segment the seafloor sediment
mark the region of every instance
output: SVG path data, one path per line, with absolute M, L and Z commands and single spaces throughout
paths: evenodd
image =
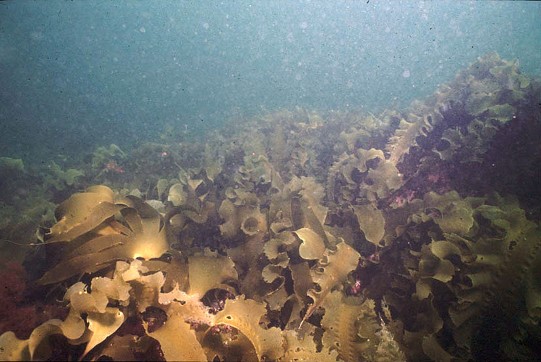
M 541 358 L 541 252 L 541 146 L 541 83 L 521 73 L 516 62 L 502 60 L 495 54 L 488 53 L 426 99 L 414 102 L 405 110 L 387 110 L 378 115 L 333 111 L 285 110 L 242 121 L 224 131 L 208 135 L 204 143 L 187 138 L 182 129 L 167 129 L 160 143 L 146 143 L 127 153 L 114 145 L 98 148 L 76 165 L 52 163 L 41 169 L 27 168 L 22 160 L 0 157 L 2 259 L 0 329 L 0 360 L 59 359 L 118 360 L 253 360 L 370 361 L 533 360 Z

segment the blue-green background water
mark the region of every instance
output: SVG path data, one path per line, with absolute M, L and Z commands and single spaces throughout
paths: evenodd
M 541 4 L 536 2 L 396 1 L 228 1 L 7 1 L 0 4 L 0 156 L 23 158 L 28 163 L 37 163 L 60 157 L 68 158 L 91 152 L 99 145 L 118 144 L 123 147 L 147 140 L 158 140 L 166 125 L 196 136 L 244 117 L 282 108 L 304 107 L 312 109 L 364 110 L 375 112 L 392 106 L 405 107 L 414 99 L 430 95 L 440 84 L 451 80 L 457 72 L 485 53 L 495 51 L 504 59 L 518 58 L 523 72 L 533 75 L 541 75 Z

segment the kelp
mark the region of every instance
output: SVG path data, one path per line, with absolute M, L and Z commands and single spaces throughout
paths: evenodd
M 327 196 L 330 201 L 338 201 L 340 204 L 347 203 L 355 204 L 368 202 L 375 203 L 388 197 L 402 186 L 403 182 L 402 176 L 395 164 L 391 161 L 386 159 L 383 151 L 375 148 L 367 150 L 359 147 L 352 156 L 342 155 L 339 159 L 331 168 L 327 180 Z
M 87 344 L 81 358 L 91 352 L 103 341 L 111 336 L 125 322 L 125 314 L 135 306 L 138 313 L 144 314 L 151 308 L 160 308 L 167 314 L 167 321 L 157 330 L 146 322 L 144 326 L 149 336 L 158 340 L 167 359 L 200 360 L 205 356 L 203 349 L 191 327 L 190 322 L 213 323 L 213 318 L 199 300 L 213 287 L 218 287 L 224 282 L 236 276 L 232 268 L 222 270 L 221 274 L 211 273 L 197 273 L 204 259 L 209 265 L 213 260 L 225 266 L 227 259 L 208 256 L 192 257 L 190 262 L 192 275 L 190 281 L 193 286 L 186 292 L 179 291 L 177 282 L 175 289 L 168 293 L 160 292 L 166 278 L 162 271 L 150 273 L 140 260 L 135 260 L 130 263 L 117 262 L 113 278 L 96 277 L 91 280 L 91 288 L 80 281 L 69 288 L 64 297 L 70 309 L 68 317 L 64 321 L 51 320 L 38 327 L 27 341 L 16 340 L 9 334 L 3 335 L 0 339 L 6 357 L 18 359 L 28 354 L 33 359 L 47 358 L 51 352 L 47 347 L 47 338 L 54 334 L 60 334 L 69 339 L 72 344 Z M 183 333 L 179 335 L 179 328 L 184 326 Z M 123 347 L 130 349 L 130 345 Z
M 381 242 L 385 233 L 385 219 L 382 212 L 370 204 L 364 205 L 353 205 L 354 212 L 360 227 L 364 234 L 366 239 L 373 244 L 377 246 L 384 246 L 379 242 Z
M 324 348 L 337 349 L 341 359 L 345 361 L 357 361 L 359 355 L 374 355 L 377 344 L 371 343 L 370 339 L 376 339 L 379 328 L 374 311 L 374 302 L 368 299 L 360 304 L 343 299 L 342 293 L 336 292 L 332 292 L 322 305 L 326 311 L 321 323 L 326 332 L 323 339 Z
M 313 288 L 308 291 L 308 295 L 315 301 L 309 307 L 302 321 L 306 321 L 323 302 L 327 296 L 332 290 L 339 289 L 346 280 L 348 274 L 356 268 L 360 255 L 352 248 L 343 242 L 336 245 L 336 250 L 328 250 L 320 260 L 317 266 L 311 270 L 312 279 L 317 285 L 317 289 Z
M 68 303 L 69 313 L 65 320 L 52 319 L 37 327 L 26 341 L 18 341 L 17 345 L 13 345 L 13 341 L 6 340 L 7 344 L 2 344 L 2 349 L 8 352 L 6 356 L 10 355 L 14 359 L 22 359 L 26 354 L 32 360 L 36 359 L 40 360 L 49 358 L 51 351 L 47 341 L 51 335 L 60 334 L 75 344 L 86 343 L 86 348 L 83 353 L 82 358 L 100 343 L 116 331 L 124 321 L 125 315 L 119 308 L 108 307 L 109 299 L 106 293 L 99 289 L 98 285 L 94 285 L 92 291 L 88 291 L 85 283 L 78 282 L 68 289 L 63 299 Z M 122 284 L 127 284 L 117 272 L 115 279 Z
M 501 198 L 497 196 L 489 199 L 473 198 L 461 198 L 458 194 L 451 192 L 443 195 L 427 194 L 420 210 L 419 218 L 414 218 L 416 223 L 427 223 L 434 222 L 437 228 L 430 232 L 433 239 L 427 244 L 422 245 L 417 266 L 412 272 L 415 282 L 415 292 L 412 297 L 417 300 L 431 300 L 441 293 L 442 286 L 455 298 L 451 302 L 433 307 L 444 309 L 438 312 L 444 323 L 428 334 L 410 334 L 410 338 L 417 339 L 422 338 L 422 349 L 429 356 L 435 359 L 451 360 L 452 355 L 442 347 L 441 342 L 435 333 L 445 325 L 452 326 L 456 357 L 464 358 L 462 354 L 473 349 L 473 353 L 480 353 L 476 348 L 476 329 L 483 327 L 483 318 L 491 319 L 496 307 L 500 323 L 506 323 L 507 334 L 517 327 L 516 334 L 521 327 L 513 322 L 509 324 L 517 313 L 528 315 L 528 308 L 524 306 L 518 308 L 514 301 L 520 301 L 531 283 L 530 270 L 538 255 L 538 250 L 541 245 L 539 227 L 525 218 L 524 213 L 514 200 Z
M 404 156 L 409 153 L 412 147 L 418 146 L 417 139 L 419 137 L 426 137 L 433 127 L 432 118 L 428 116 L 420 117 L 414 114 L 410 114 L 408 120 L 402 119 L 394 135 L 390 138 L 388 143 L 386 146 L 386 150 L 389 154 L 388 160 L 395 166 L 400 162 L 401 162 Z
M 332 362 L 337 360 L 338 354 L 336 350 L 318 351 L 316 344 L 314 340 L 313 336 L 306 336 L 305 338 L 301 338 L 295 331 L 289 330 L 284 333 L 284 337 L 286 346 L 284 356 L 279 361 L 311 361 L 315 360 Z
M 234 327 L 240 331 L 250 340 L 254 347 L 259 361 L 267 359 L 274 360 L 280 358 L 283 353 L 282 344 L 282 334 L 279 328 L 273 327 L 265 329 L 260 324 L 260 320 L 266 315 L 266 309 L 264 304 L 251 300 L 246 300 L 241 296 L 234 300 L 227 300 L 224 309 L 217 314 L 214 321 L 218 325 L 226 325 Z
M 232 124 L 231 129 L 209 135 L 206 143 L 145 144 L 131 153 L 107 155 L 127 165 L 123 179 L 134 178 L 132 183 L 113 182 L 118 193 L 106 186 L 94 186 L 72 196 L 56 208 L 56 222 L 42 235 L 48 270 L 39 281 L 52 287 L 72 284 L 62 299 L 68 316 L 41 324 L 26 341 L 8 332 L 0 336 L 2 359 L 55 359 L 58 338 L 73 347 L 73 358 L 97 359 L 240 360 L 427 360 L 524 359 L 536 357 L 535 345 L 541 338 L 538 327 L 541 316 L 539 278 L 541 237 L 536 210 L 506 194 L 491 193 L 493 184 L 507 180 L 505 173 L 497 181 L 475 171 L 520 161 L 497 146 L 509 130 L 517 140 L 539 120 L 537 102 L 541 89 L 537 81 L 521 74 L 517 65 L 490 54 L 471 65 L 425 100 L 413 102 L 407 110 L 371 114 L 285 110 Z
M 184 306 L 175 304 L 174 312 L 170 312 L 167 320 L 162 327 L 150 333 L 147 325 L 145 329 L 149 336 L 159 341 L 161 349 L 166 360 L 175 361 L 199 361 L 206 360 L 206 356 L 204 350 L 197 340 L 195 332 L 190 328 L 190 324 L 184 320 L 189 313 Z
M 58 221 L 46 236 L 45 247 L 55 244 L 63 244 L 61 261 L 45 273 L 38 282 L 42 284 L 52 284 L 69 278 L 73 276 L 96 272 L 107 267 L 117 260 L 126 260 L 139 258 L 150 259 L 159 257 L 168 250 L 169 246 L 167 239 L 165 224 L 161 216 L 151 207 L 135 197 L 127 197 L 113 201 L 113 193 L 109 188 L 102 186 L 90 187 L 85 193 L 75 194 L 59 206 L 55 212 Z M 120 217 L 115 216 L 120 213 Z

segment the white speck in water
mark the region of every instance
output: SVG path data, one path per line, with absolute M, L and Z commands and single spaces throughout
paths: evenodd
M 210 26 L 209 27 L 209 23 L 205 22 L 202 24 L 202 25 L 204 29 L 208 30 Z
M 289 43 L 295 42 L 294 41 L 294 37 L 292 33 L 291 32 L 289 33 L 288 34 L 286 38 Z
M 141 33 L 145 33 L 146 31 L 147 30 L 143 27 L 140 27 L 139 30 Z
M 35 41 L 40 41 L 44 39 L 44 35 L 43 33 L 38 31 L 35 31 L 30 33 L 30 38 Z
M 411 74 L 410 72 L 411 71 L 407 69 L 403 71 L 402 76 L 405 78 L 409 78 Z
M 308 23 L 304 21 L 299 24 L 299 25 L 301 29 L 306 29 L 308 27 Z

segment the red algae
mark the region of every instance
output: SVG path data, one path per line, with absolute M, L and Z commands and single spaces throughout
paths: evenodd
M 24 296 L 27 289 L 26 271 L 20 263 L 16 262 L 8 262 L 0 270 L 0 300 L 2 303 L 2 308 L 0 308 L 0 335 L 8 331 L 13 331 L 19 339 L 27 339 L 33 330 L 40 324 L 52 318 L 64 318 L 66 314 L 66 309 L 62 306 L 46 304 L 40 301 L 36 301 Z

